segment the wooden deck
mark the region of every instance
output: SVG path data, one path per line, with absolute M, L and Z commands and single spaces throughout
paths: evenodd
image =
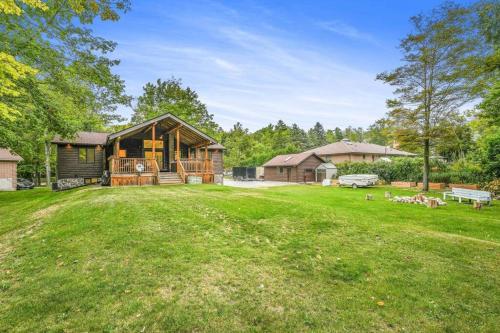
M 111 186 L 144 185 L 156 185 L 160 183 L 159 178 L 160 170 L 156 159 L 140 158 L 117 158 L 112 156 L 109 161 L 111 178 Z M 213 161 L 209 159 L 182 159 L 171 163 L 171 169 L 178 173 L 183 183 L 187 182 L 189 176 L 198 176 L 202 178 L 203 183 L 214 183 L 214 174 Z

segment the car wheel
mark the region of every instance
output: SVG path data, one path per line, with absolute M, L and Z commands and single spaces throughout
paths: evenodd
M 352 184 L 352 188 L 355 189 L 357 189 L 358 185 L 357 187 L 357 184 L 353 183 L 355 184 Z

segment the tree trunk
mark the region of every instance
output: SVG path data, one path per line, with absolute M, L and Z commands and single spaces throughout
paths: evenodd
M 45 159 L 46 179 L 46 186 L 50 188 L 51 186 L 51 145 L 50 141 L 46 140 L 44 144 L 45 148 Z
M 429 183 L 430 163 L 430 141 L 427 137 L 424 141 L 424 152 L 423 159 L 424 157 L 423 178 L 423 191 L 426 192 L 429 190 Z

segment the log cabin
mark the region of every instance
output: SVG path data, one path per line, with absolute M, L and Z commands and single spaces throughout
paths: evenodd
M 224 147 L 213 138 L 172 114 L 167 113 L 115 133 L 87 132 L 79 132 L 72 138 L 63 138 L 56 136 L 51 142 L 57 146 L 56 176 L 58 180 L 65 179 L 83 179 L 85 183 L 99 182 L 103 174 L 111 186 L 137 185 L 178 184 L 190 182 L 217 183 L 223 183 L 223 153 Z

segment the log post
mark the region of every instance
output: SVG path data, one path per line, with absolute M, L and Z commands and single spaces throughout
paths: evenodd
M 179 160 L 180 160 L 180 132 L 178 128 L 176 131 L 176 159 Z
M 156 123 L 153 123 L 152 128 L 152 155 L 153 159 L 156 159 L 156 142 L 155 137 L 156 139 L 155 127 Z
M 205 157 L 204 168 L 204 172 L 207 173 L 208 163 L 208 145 L 205 145 Z
M 118 158 L 119 157 L 120 145 L 120 138 L 118 137 L 115 141 L 113 154 L 115 158 Z

